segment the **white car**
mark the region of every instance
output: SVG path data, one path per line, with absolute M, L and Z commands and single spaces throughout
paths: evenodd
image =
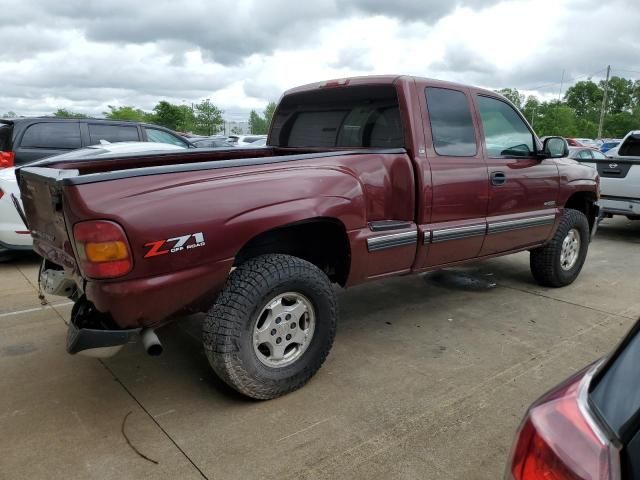
M 12 195 L 20 203 L 20 193 L 15 174 L 16 167 L 0 169 L 0 255 L 6 254 L 7 252 L 32 249 L 32 240 L 30 232 L 24 224 L 14 205 Z M 46 159 L 90 159 L 109 155 L 113 155 L 184 150 L 181 146 L 163 143 L 143 142 L 122 142 L 118 143 L 107 143 L 91 146 L 52 157 Z
M 19 201 L 20 193 L 15 175 L 15 167 L 0 169 L 0 256 L 10 250 L 31 250 L 32 246 L 32 240 L 30 232 L 24 224 L 15 207 L 12 198 L 13 194 Z
M 267 135 L 231 135 L 227 137 L 227 141 L 237 146 L 256 146 L 252 143 L 259 140 L 267 138 Z

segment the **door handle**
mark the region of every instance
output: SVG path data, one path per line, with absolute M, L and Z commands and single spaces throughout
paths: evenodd
M 491 175 L 491 181 L 492 185 L 497 185 L 495 186 L 503 185 L 506 183 L 507 179 L 506 175 L 504 172 L 498 171 L 496 172 L 492 172 Z

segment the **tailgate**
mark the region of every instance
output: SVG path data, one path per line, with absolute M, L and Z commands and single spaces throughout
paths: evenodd
M 57 264 L 69 268 L 74 269 L 76 265 L 72 245 L 67 230 L 63 210 L 62 179 L 79 175 L 77 170 L 62 170 L 33 167 L 27 167 L 18 170 L 16 174 L 20 188 L 24 211 L 34 242 L 34 248 L 40 255 Z
M 599 162 L 597 166 L 599 174 L 601 178 L 601 189 L 602 195 L 606 196 L 621 197 L 633 199 L 640 199 L 640 158 L 634 159 L 628 159 L 619 157 Z

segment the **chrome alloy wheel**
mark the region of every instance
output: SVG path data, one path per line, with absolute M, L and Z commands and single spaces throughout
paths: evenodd
M 289 365 L 299 359 L 309 346 L 313 337 L 316 321 L 315 312 L 312 304 L 308 298 L 298 292 L 287 292 L 277 296 L 268 302 L 260 313 L 254 326 L 253 337 L 254 351 L 261 363 L 269 367 L 278 368 Z
M 576 263 L 579 257 L 581 242 L 580 234 L 577 229 L 573 228 L 567 234 L 562 243 L 562 248 L 560 258 L 560 264 L 562 269 L 566 271 L 570 270 Z

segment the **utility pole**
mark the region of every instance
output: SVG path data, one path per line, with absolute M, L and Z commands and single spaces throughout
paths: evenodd
M 559 93 L 558 97 L 558 101 L 561 101 L 562 88 L 563 88 L 565 73 L 565 72 L 564 68 L 562 72 L 562 76 L 561 80 Z
M 598 130 L 598 134 L 597 138 L 602 138 L 602 134 L 604 118 L 607 105 L 608 95 L 608 86 L 610 75 L 610 65 L 608 65 L 607 68 L 606 78 L 605 82 L 603 99 L 602 104 Z

